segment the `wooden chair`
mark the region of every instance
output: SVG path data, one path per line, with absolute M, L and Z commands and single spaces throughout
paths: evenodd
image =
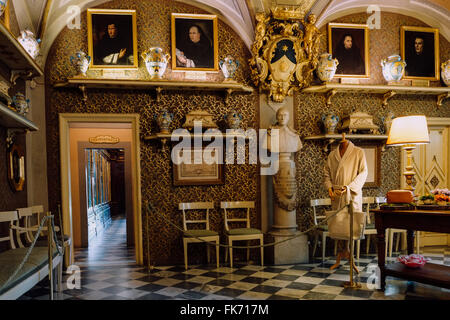
M 316 226 L 320 224 L 320 222 L 326 218 L 325 212 L 325 208 L 323 210 L 319 215 L 318 210 L 319 207 L 330 207 L 331 205 L 331 198 L 324 198 L 322 199 L 314 199 L 310 200 L 310 206 L 312 207 L 313 213 L 314 225 Z M 314 257 L 318 242 L 318 237 L 321 236 L 322 240 L 322 262 L 326 261 L 325 260 L 326 240 L 329 234 L 328 231 L 328 224 L 320 227 L 315 235 L 315 239 L 312 256 Z M 337 249 L 335 244 L 335 255 Z
M 20 222 L 23 218 L 23 227 L 29 229 L 27 230 L 16 230 L 16 236 L 17 242 L 20 248 L 24 248 L 25 246 L 23 244 L 21 237 L 22 234 L 25 234 L 26 241 L 29 243 L 33 242 L 34 238 L 34 236 L 31 230 L 31 229 L 36 227 L 31 225 L 31 219 L 33 215 L 33 212 L 31 207 L 28 207 L 24 208 L 18 208 L 17 211 L 18 214 L 17 227 L 20 227 Z
M 363 210 L 365 210 L 366 214 L 366 225 L 364 233 L 366 240 L 366 254 L 370 253 L 369 252 L 370 246 L 370 239 L 372 235 L 376 235 L 377 233 L 377 229 L 375 228 L 375 224 L 371 221 L 370 212 L 370 205 L 376 203 L 376 201 L 374 197 L 363 197 L 362 202 L 363 206 Z M 360 256 L 360 240 L 358 240 L 357 243 L 357 252 L 356 259 L 359 260 Z
M 250 219 L 250 209 L 254 209 L 255 205 L 253 201 L 234 201 L 229 202 L 221 202 L 221 207 L 224 211 L 224 219 L 225 231 L 230 249 L 225 251 L 225 262 L 227 262 L 228 252 L 230 256 L 230 268 L 233 268 L 233 251 L 232 249 L 233 241 L 250 240 L 259 240 L 261 248 L 260 247 L 261 261 L 261 266 L 263 266 L 264 258 L 263 238 L 263 234 L 261 230 L 255 228 L 251 228 Z M 242 210 L 246 210 L 246 218 L 238 218 L 230 211 Z M 235 222 L 240 223 L 245 223 L 245 228 L 230 228 L 230 224 Z M 249 250 L 247 247 L 247 262 L 249 259 Z
M 217 268 L 219 268 L 219 234 L 215 231 L 210 230 L 209 217 L 209 210 L 214 208 L 214 202 L 191 202 L 189 203 L 179 203 L 179 210 L 182 210 L 183 214 L 183 231 L 184 229 L 183 238 L 184 256 L 185 268 L 187 271 L 188 267 L 188 243 L 196 243 L 206 241 L 210 242 L 215 241 L 216 245 L 216 258 Z M 201 217 L 193 220 L 187 219 L 187 210 L 195 210 L 201 212 L 202 210 L 206 210 L 206 217 L 204 218 Z M 189 224 L 198 224 L 196 225 L 204 224 L 206 228 L 202 229 L 193 229 L 189 230 L 188 227 Z M 210 260 L 209 245 L 207 243 L 207 259 L 209 264 Z

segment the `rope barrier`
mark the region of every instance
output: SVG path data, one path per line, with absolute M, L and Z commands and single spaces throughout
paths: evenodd
M 35 236 L 33 241 L 28 249 L 26 254 L 25 254 L 24 258 L 19 266 L 14 272 L 8 279 L 0 289 L 2 289 L 7 286 L 23 267 L 30 255 L 35 246 L 38 239 L 44 227 L 45 222 L 49 219 L 51 219 L 53 232 L 52 231 L 54 240 L 56 235 L 55 233 L 54 218 L 53 214 L 48 216 L 44 216 L 40 224 L 38 229 L 32 228 L 23 228 L 12 224 L 11 223 L 10 228 L 17 230 L 20 230 L 33 231 L 37 230 L 36 236 Z M 58 254 L 62 255 L 56 240 L 55 242 Z
M 300 236 L 310 232 L 315 229 L 319 228 L 327 223 L 329 219 L 333 218 L 337 213 L 347 205 L 346 205 L 336 210 L 337 211 L 325 219 L 320 223 L 306 230 L 288 238 L 280 241 L 267 244 L 260 245 L 246 246 L 232 246 L 224 244 L 218 244 L 218 246 L 228 248 L 249 249 L 265 247 L 274 246 L 278 244 L 286 242 L 296 238 Z M 152 205 L 148 201 L 147 206 L 147 210 L 151 212 L 152 211 L 156 212 L 165 219 L 167 223 L 174 227 L 183 233 L 188 235 L 200 241 L 208 244 L 213 246 L 217 246 L 216 242 L 207 241 L 196 236 L 189 232 L 189 230 L 185 231 L 168 219 L 161 213 L 154 209 Z

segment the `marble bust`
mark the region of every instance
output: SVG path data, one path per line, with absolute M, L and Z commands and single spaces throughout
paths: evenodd
M 272 139 L 268 137 L 267 138 L 264 145 L 268 150 L 272 152 L 287 153 L 294 153 L 298 151 L 302 148 L 302 144 L 298 134 L 295 131 L 288 127 L 289 117 L 289 112 L 286 107 L 282 107 L 276 112 L 277 124 L 270 127 L 268 131 L 268 136 L 271 136 L 272 132 L 272 129 L 278 129 L 279 134 L 278 145 L 276 141 L 272 141 Z

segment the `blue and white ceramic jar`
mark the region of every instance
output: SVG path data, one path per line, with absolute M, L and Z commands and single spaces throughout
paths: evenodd
M 450 86 L 450 59 L 445 62 L 441 64 L 441 76 L 444 83 L 448 86 Z
M 220 61 L 219 64 L 225 78 L 225 81 L 233 81 L 234 76 L 239 66 L 239 61 L 235 59 L 231 56 L 227 56 L 225 59 Z
M 335 74 L 337 67 L 339 63 L 337 59 L 332 59 L 332 55 L 328 53 L 323 53 L 325 54 L 320 55 L 319 63 L 317 68 L 316 71 L 317 75 L 321 81 L 328 82 L 332 80 Z
M 162 79 L 167 67 L 170 57 L 171 56 L 167 53 L 164 54 L 162 49 L 159 47 L 152 47 L 141 55 L 144 60 L 146 67 L 151 79 Z
M 335 134 L 337 126 L 340 120 L 338 116 L 331 114 L 327 114 L 322 116 L 322 121 L 325 129 L 325 133 L 328 134 Z
M 171 112 L 170 114 L 166 108 L 163 108 L 161 112 L 159 114 L 155 114 L 155 119 L 160 129 L 160 133 L 170 133 L 169 128 L 174 116 Z
M 227 114 L 223 116 L 229 128 L 233 130 L 239 129 L 240 124 L 242 120 L 242 115 L 233 110 Z
M 27 97 L 23 94 L 19 92 L 12 98 L 12 104 L 17 113 L 18 113 L 24 116 L 25 115 L 29 112 L 29 104 L 30 100 L 26 98 Z
M 40 50 L 40 46 L 39 45 L 41 41 L 40 39 L 36 39 L 34 33 L 27 29 L 22 31 L 21 31 L 20 35 L 17 40 L 19 41 L 19 42 L 34 60 L 38 55 Z
M 6 8 L 8 1 L 9 0 L 0 0 L 0 17 L 1 17 L 6 9 Z
M 80 49 L 75 55 L 70 57 L 70 61 L 72 65 L 73 65 L 78 69 L 79 73 L 85 76 L 88 69 L 91 61 L 91 57 L 82 51 Z
M 388 59 L 384 59 L 381 61 L 382 71 L 383 75 L 386 81 L 400 81 L 403 76 L 405 71 L 406 63 L 406 62 L 400 59 L 402 58 L 398 55 L 392 55 L 387 58 Z

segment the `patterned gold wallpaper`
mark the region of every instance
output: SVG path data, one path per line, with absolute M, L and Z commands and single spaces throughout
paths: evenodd
M 333 97 L 331 106 L 327 106 L 325 96 L 321 94 L 297 94 L 295 100 L 297 129 L 302 137 L 320 134 L 322 126 L 321 120 L 322 114 L 333 113 L 341 118 L 355 111 L 365 112 L 373 116 L 374 123 L 383 127 L 381 118 L 387 115 L 390 110 L 397 116 L 413 114 L 424 114 L 429 117 L 450 117 L 450 100 L 444 100 L 443 104 L 439 109 L 436 105 L 436 98 L 431 96 L 397 95 L 390 99 L 387 108 L 382 106 L 382 99 L 380 95 L 372 94 L 352 94 L 338 93 Z M 327 192 L 323 185 L 323 180 L 316 177 L 323 177 L 322 169 L 325 164 L 327 154 L 322 150 L 323 142 L 306 141 L 297 156 L 297 172 L 299 188 L 298 194 L 301 208 L 297 212 L 298 224 L 305 229 L 312 224 L 312 212 L 309 207 L 309 199 L 327 197 Z M 427 26 L 420 21 L 414 18 L 398 14 L 381 12 L 381 30 L 369 30 L 370 46 L 370 79 L 362 79 L 359 83 L 374 84 L 385 84 L 380 65 L 380 60 L 394 53 L 400 53 L 400 26 Z M 400 174 L 400 148 L 386 148 L 381 157 L 381 188 L 364 188 L 363 196 L 382 196 L 392 189 L 399 188 Z M 332 22 L 364 24 L 367 18 L 366 14 L 353 14 Z M 440 59 L 444 61 L 450 57 L 450 44 L 440 35 Z M 327 37 L 322 37 L 321 42 L 321 53 L 327 50 Z M 445 85 L 437 81 L 432 83 L 433 87 Z M 320 30 L 327 33 L 326 26 Z
M 239 110 L 243 117 L 242 127 L 257 128 L 257 94 L 247 95 L 233 94 L 226 106 L 223 93 L 190 92 L 174 91 L 162 95 L 160 102 L 156 102 L 154 94 L 143 91 L 124 90 L 120 91 L 89 90 L 89 99 L 86 104 L 82 103 L 80 92 L 75 89 L 54 90 L 50 84 L 73 75 L 75 71 L 69 64 L 69 56 L 80 49 L 87 52 L 86 14 L 82 14 L 82 30 L 64 29 L 55 41 L 46 64 L 47 133 L 47 141 L 50 152 L 48 156 L 50 207 L 54 208 L 60 200 L 58 113 L 66 112 L 87 113 L 139 113 L 141 117 L 140 128 L 142 136 L 158 132 L 158 128 L 154 120 L 154 115 L 159 113 L 163 107 L 167 107 L 175 116 L 171 128 L 182 127 L 185 114 L 200 107 L 212 113 L 216 122 L 223 123 L 223 115 L 234 109 Z M 257 165 L 228 165 L 225 169 L 225 185 L 211 186 L 173 187 L 172 182 L 172 168 L 169 151 L 161 149 L 158 143 L 141 141 L 141 167 L 142 201 L 149 201 L 170 220 L 181 227 L 181 214 L 177 208 L 179 202 L 200 201 L 215 201 L 216 209 L 211 216 L 212 221 L 211 228 L 222 232 L 224 228 L 222 214 L 219 210 L 219 201 L 240 200 L 257 200 Z M 206 13 L 199 9 L 171 1 L 113 1 L 101 7 L 137 9 L 138 37 L 139 53 L 152 46 L 160 46 L 166 51 L 170 49 L 170 12 Z M 158 215 L 152 213 L 148 226 L 148 230 L 144 230 L 144 237 L 150 236 L 150 255 L 155 264 L 179 263 L 183 261 L 181 233 L 170 226 Z M 251 55 L 244 44 L 229 26 L 219 20 L 219 60 L 230 54 L 241 62 L 242 66 L 237 73 L 237 81 L 249 84 L 249 70 L 247 62 Z M 192 245 L 190 257 L 192 263 L 204 259 L 204 250 Z M 142 60 L 140 59 L 138 75 L 139 79 L 147 79 L 148 75 Z M 223 76 L 219 72 L 216 77 L 219 81 Z M 255 226 L 257 222 L 256 214 L 252 221 Z M 165 77 L 172 77 L 169 69 Z
M 46 65 L 47 144 L 48 156 L 48 176 L 50 210 L 54 209 L 60 200 L 60 190 L 58 113 L 109 113 L 140 113 L 142 136 L 159 131 L 153 118 L 164 106 L 174 113 L 172 128 L 181 127 L 185 114 L 200 106 L 214 115 L 217 122 L 221 122 L 223 115 L 232 109 L 238 110 L 244 116 L 243 127 L 258 129 L 258 94 L 246 95 L 233 95 L 228 106 L 224 104 L 223 94 L 217 93 L 173 91 L 162 95 L 160 102 L 156 102 L 154 95 L 135 90 L 90 90 L 88 102 L 84 104 L 77 89 L 53 89 L 52 84 L 75 74 L 68 57 L 80 49 L 87 52 L 86 14 L 82 14 L 82 29 L 75 30 L 64 29 L 53 44 Z M 259 171 L 256 165 L 228 165 L 225 169 L 225 185 L 209 186 L 174 187 L 172 183 L 172 166 L 170 162 L 170 153 L 166 150 L 161 150 L 158 144 L 141 141 L 142 200 L 152 202 L 165 216 L 176 224 L 181 225 L 181 214 L 177 209 L 178 202 L 215 200 L 216 208 L 212 214 L 212 229 L 220 231 L 223 237 L 223 219 L 218 207 L 221 200 L 255 200 L 259 205 Z M 333 112 L 341 116 L 356 110 L 364 111 L 374 115 L 375 121 L 380 122 L 379 118 L 388 112 L 381 107 L 380 96 L 367 94 L 336 94 L 331 107 L 326 106 L 324 97 L 320 94 L 297 94 L 294 99 L 296 112 L 295 119 L 298 132 L 302 137 L 320 133 L 320 118 L 323 113 Z M 117 0 L 104 4 L 102 8 L 137 9 L 139 53 L 151 46 L 159 46 L 168 51 L 170 47 L 170 12 L 205 13 L 200 9 L 173 1 L 153 0 Z M 297 156 L 298 195 L 300 203 L 297 214 L 299 229 L 305 230 L 311 223 L 311 213 L 308 207 L 309 199 L 326 196 L 321 179 L 322 169 L 326 156 L 319 142 L 304 142 L 304 146 Z M 158 265 L 183 262 L 181 234 L 170 226 L 158 215 L 152 214 L 147 225 L 144 219 L 144 247 L 149 236 L 151 261 Z M 399 40 L 399 26 L 404 24 L 413 25 L 418 21 L 412 18 L 394 14 L 382 14 L 382 24 L 397 26 L 384 32 L 379 30 L 371 36 L 371 47 L 376 51 L 371 59 L 371 83 L 382 83 L 380 69 L 376 66 L 380 58 L 391 54 L 396 45 L 385 45 L 385 39 Z M 242 63 L 237 74 L 237 80 L 242 83 L 250 84 L 249 70 L 247 62 L 251 55 L 244 44 L 229 26 L 219 20 L 219 60 L 230 53 Z M 426 96 L 396 96 L 390 100 L 389 107 L 396 115 L 419 112 L 432 116 L 450 117 L 449 103 L 445 102 L 441 109 L 436 108 L 434 99 Z M 399 178 L 399 149 L 387 149 L 382 156 L 382 187 L 366 190 L 364 195 L 381 195 L 389 190 L 397 187 Z M 191 263 L 203 263 L 205 259 L 204 249 L 193 245 L 189 254 Z M 363 16 L 353 15 L 338 21 L 363 23 Z M 149 79 L 141 59 L 137 76 L 140 79 Z M 441 39 L 442 56 L 448 56 L 449 44 Z M 253 217 L 253 223 L 258 226 L 259 218 Z M 170 78 L 175 76 L 168 70 L 166 76 Z M 222 77 L 220 73 L 215 78 L 218 82 Z M 98 73 L 90 73 L 95 78 Z

